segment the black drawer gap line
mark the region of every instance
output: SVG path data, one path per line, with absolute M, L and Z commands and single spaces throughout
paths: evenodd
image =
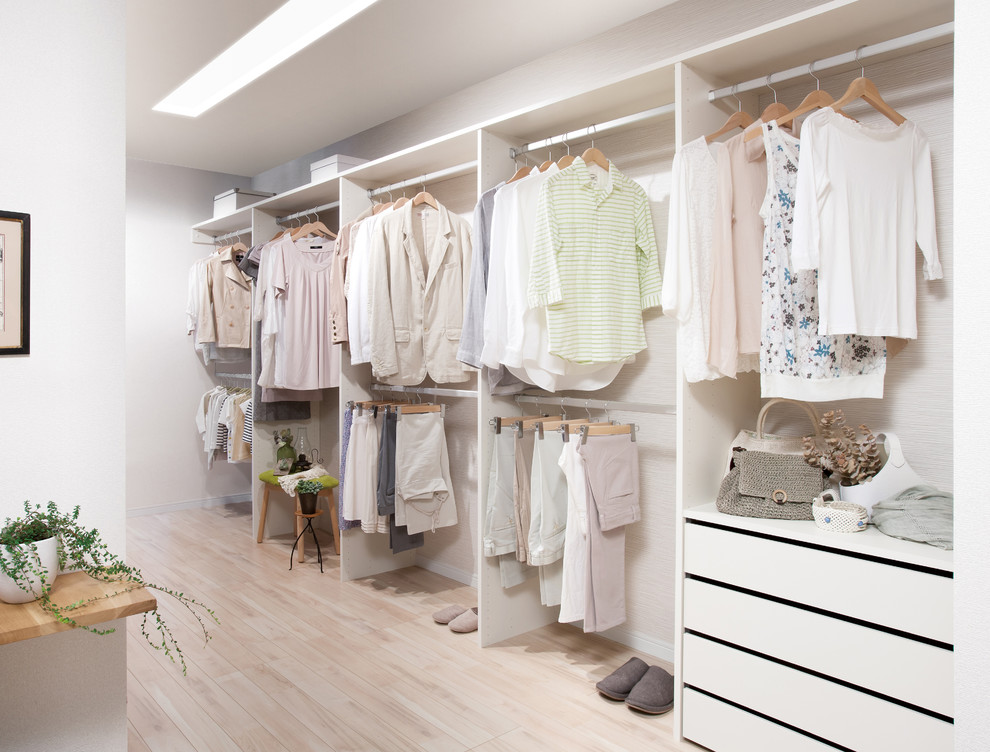
M 937 712 L 850 682 L 751 649 L 704 633 L 689 629 L 685 629 L 685 634 L 691 634 L 710 641 L 766 660 L 783 666 L 877 698 L 950 724 L 954 724 L 954 718 Z
M 845 752 L 856 752 L 856 750 L 849 748 L 766 714 L 748 707 L 696 686 L 685 683 L 683 686 L 713 699 L 790 730 L 833 748 Z
M 953 572 L 945 570 L 883 557 L 877 555 L 830 547 L 820 544 L 797 540 L 784 536 L 750 530 L 708 521 L 686 518 L 686 523 L 783 543 L 789 545 L 821 551 L 829 553 L 924 573 L 946 578 L 953 579 Z
M 685 578 L 727 589 L 732 591 L 828 617 L 914 641 L 949 651 L 954 653 L 954 645 L 941 641 L 872 622 L 807 604 L 794 601 L 760 591 L 756 591 L 736 585 L 695 574 L 686 574 Z

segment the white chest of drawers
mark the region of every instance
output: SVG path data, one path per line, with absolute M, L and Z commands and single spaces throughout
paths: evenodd
M 718 752 L 795 752 L 842 749 L 863 752 L 948 752 L 953 746 L 952 554 L 925 545 L 888 538 L 874 529 L 846 536 L 819 531 L 812 522 L 790 522 L 728 517 L 707 506 L 686 512 L 684 553 L 681 729 L 684 737 Z

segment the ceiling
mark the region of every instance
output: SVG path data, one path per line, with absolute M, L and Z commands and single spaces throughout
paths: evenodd
M 252 176 L 386 121 L 510 69 L 644 15 L 675 0 L 438 0 L 382 0 L 196 119 L 155 112 L 151 107 L 276 9 L 285 0 L 127 0 L 127 149 L 128 157 L 241 175 Z

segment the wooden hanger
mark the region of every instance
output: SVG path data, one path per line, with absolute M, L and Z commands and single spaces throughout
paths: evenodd
M 530 165 L 525 165 L 519 168 L 510 179 L 505 182 L 507 183 L 514 182 L 523 178 L 529 175 L 532 169 Z
M 574 162 L 575 158 L 572 154 L 566 154 L 557 161 L 558 168 L 562 170 L 570 166 Z
M 541 164 L 538 168 L 539 172 L 545 172 L 550 166 L 554 164 L 553 160 L 548 160 Z
M 316 235 L 326 237 L 332 239 L 336 239 L 337 235 L 333 232 L 321 221 L 317 220 L 316 222 L 308 223 L 302 226 L 297 234 L 294 234 L 294 239 L 297 237 L 304 237 L 310 235 Z
M 376 204 L 373 208 L 373 215 L 376 215 L 388 208 L 392 207 L 395 202 L 388 202 Z
M 799 105 L 799 106 L 792 111 L 783 114 L 779 117 L 770 119 L 776 119 L 778 126 L 782 127 L 787 124 L 792 122 L 795 118 L 811 110 L 827 106 L 834 102 L 834 98 L 826 91 L 820 89 L 816 89 L 809 93 Z M 762 129 L 747 133 L 744 140 L 748 142 L 762 135 Z M 765 123 L 769 121 L 761 117 Z
M 737 110 L 730 115 L 722 126 L 716 131 L 705 136 L 706 143 L 710 143 L 722 135 L 736 128 L 740 128 L 744 129 L 750 126 L 755 121 L 749 114 L 742 110 Z
M 392 208 L 396 210 L 400 208 L 410 201 L 409 197 L 403 196 L 395 201 Z
M 844 108 L 857 99 L 863 99 L 890 120 L 897 125 L 902 124 L 906 119 L 883 100 L 875 84 L 868 78 L 861 76 L 851 83 L 842 97 L 830 106 L 837 111 Z
M 586 443 L 588 436 L 619 435 L 629 435 L 631 441 L 636 441 L 635 435 L 636 427 L 632 424 L 610 424 L 606 425 L 594 424 L 585 424 L 578 427 L 582 444 Z
M 559 430 L 562 425 L 575 425 L 586 424 L 590 422 L 588 418 L 579 418 L 569 419 L 546 418 L 546 419 L 533 421 L 536 426 L 542 425 L 543 431 L 554 431 Z
M 242 242 L 239 241 L 230 246 L 232 253 L 244 252 L 245 253 L 249 251 L 249 248 Z
M 400 414 L 413 414 L 432 413 L 443 412 L 444 408 L 442 404 L 432 404 L 424 403 L 422 404 L 407 404 L 401 405 L 398 409 Z
M 761 122 L 767 123 L 773 120 L 777 120 L 779 125 L 780 119 L 789 113 L 789 109 L 782 103 L 775 101 L 766 107 L 760 117 Z
M 424 190 L 415 195 L 412 200 L 412 206 L 414 207 L 425 203 L 435 209 L 439 209 L 437 200 L 428 192 Z
M 610 167 L 609 161 L 601 151 L 593 146 L 584 151 L 581 156 L 582 160 L 587 164 L 596 164 L 606 171 L 609 171 Z

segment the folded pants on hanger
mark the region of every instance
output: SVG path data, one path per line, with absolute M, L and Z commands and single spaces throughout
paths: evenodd
M 456 507 L 449 467 L 449 460 L 441 413 L 403 414 L 398 422 L 396 440 L 396 472 L 395 487 L 396 523 L 406 525 L 410 534 L 453 525 L 457 522 Z
M 588 543 L 586 607 L 583 628 L 585 632 L 601 632 L 625 622 L 625 525 L 638 520 L 640 515 L 637 448 L 627 435 L 595 437 L 579 447 L 578 451 L 584 460 L 588 505 Z

